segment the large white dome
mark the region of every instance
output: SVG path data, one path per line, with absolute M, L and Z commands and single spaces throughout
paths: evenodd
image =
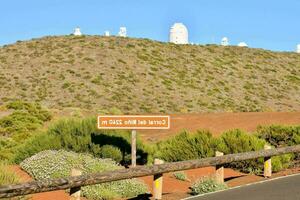
M 296 52 L 299 53 L 300 53 L 300 44 L 298 44 L 297 47 Z
M 169 41 L 172 43 L 179 44 L 188 44 L 188 31 L 185 25 L 181 23 L 175 23 L 170 29 Z
M 81 36 L 82 34 L 79 27 L 76 27 L 74 30 L 73 35 L 77 36 Z

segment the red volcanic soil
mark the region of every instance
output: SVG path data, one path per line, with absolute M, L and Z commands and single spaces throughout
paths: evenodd
M 260 125 L 269 125 L 273 124 L 288 125 L 300 125 L 300 112 L 267 112 L 263 113 L 219 113 L 197 114 L 185 114 L 171 115 L 171 128 L 168 130 L 144 130 L 138 131 L 143 140 L 148 141 L 157 141 L 165 138 L 175 134 L 182 130 L 186 130 L 193 131 L 200 129 L 205 129 L 211 131 L 215 135 L 217 135 L 224 131 L 237 128 L 247 131 L 253 131 Z

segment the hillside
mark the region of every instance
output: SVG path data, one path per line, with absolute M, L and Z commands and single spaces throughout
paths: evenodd
M 213 45 L 177 45 L 152 41 L 144 39 L 137 39 L 113 37 L 85 36 L 80 37 L 68 36 L 56 37 L 46 37 L 0 47 L 0 104 L 12 99 L 21 99 L 31 101 L 39 101 L 44 105 L 50 108 L 77 107 L 96 110 L 101 110 L 115 107 L 126 113 L 167 113 L 243 111 L 300 111 L 300 54 L 272 52 L 264 50 L 229 46 L 225 47 Z

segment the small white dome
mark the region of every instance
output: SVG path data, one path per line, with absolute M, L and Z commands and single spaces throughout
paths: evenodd
M 224 46 L 228 46 L 229 44 L 229 39 L 227 37 L 223 37 L 221 41 L 221 45 Z
M 184 24 L 182 23 L 175 23 L 170 29 L 169 40 L 171 43 L 180 44 L 188 44 L 188 30 Z
M 297 47 L 296 52 L 299 53 L 300 53 L 300 44 L 298 44 Z
M 248 47 L 247 43 L 243 42 L 241 42 L 237 44 L 239 45 L 237 46 L 242 47 Z
M 74 31 L 73 35 L 77 36 L 81 36 L 82 34 L 79 27 L 76 27 L 74 30 Z

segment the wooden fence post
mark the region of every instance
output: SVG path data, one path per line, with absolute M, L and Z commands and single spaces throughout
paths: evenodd
M 70 200 L 80 200 L 80 191 L 81 187 L 73 187 L 75 188 L 70 188 Z M 78 169 L 71 169 L 71 176 L 77 176 L 82 175 L 82 171 Z
M 153 196 L 155 200 L 159 200 L 162 199 L 162 190 L 163 178 L 163 174 L 156 174 L 154 175 L 153 188 Z M 154 161 L 154 165 L 163 164 L 164 162 L 164 161 L 159 159 L 155 159 Z
M 271 157 L 265 157 L 264 160 L 264 177 L 267 178 L 272 176 L 272 168 Z M 264 149 L 266 150 L 270 150 L 271 148 L 271 146 L 267 144 L 265 144 Z
M 215 179 L 217 183 L 224 183 L 224 169 L 223 165 L 216 165 Z M 222 152 L 216 151 L 215 154 L 216 157 L 222 156 L 225 154 Z

